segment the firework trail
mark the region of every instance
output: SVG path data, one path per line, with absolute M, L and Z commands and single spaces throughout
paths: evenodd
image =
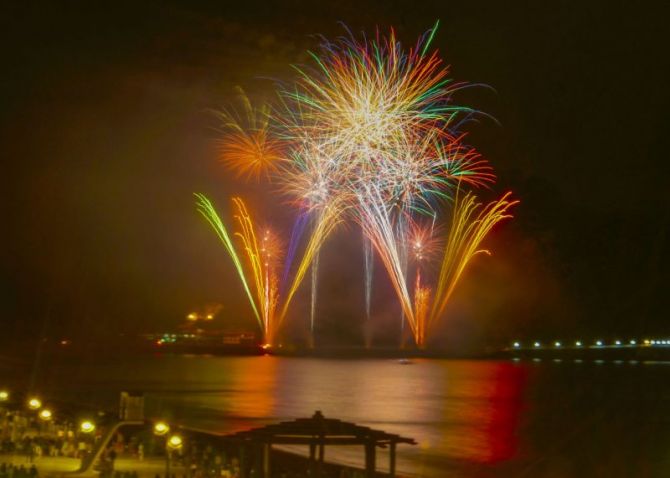
M 425 344 L 427 322 L 430 304 L 430 300 L 431 288 L 423 283 L 422 278 L 422 271 L 424 263 L 430 259 L 439 248 L 439 242 L 436 238 L 434 221 L 430 227 L 422 226 L 417 223 L 413 223 L 410 228 L 410 234 L 408 242 L 407 249 L 411 251 L 411 255 L 415 268 L 414 301 L 414 311 L 416 324 L 415 343 L 421 347 Z
M 285 259 L 281 282 L 282 288 L 279 292 L 283 295 L 285 291 L 285 286 L 288 282 L 288 279 L 295 256 L 297 250 L 305 229 L 305 226 L 309 218 L 308 212 L 302 212 L 298 217 L 294 223 L 290 236 L 289 245 Z
M 253 297 L 241 262 L 234 246 L 227 231 L 227 230 L 209 199 L 202 194 L 196 193 L 195 195 L 198 212 L 208 221 L 217 234 L 231 258 L 233 262 L 256 318 L 260 325 L 264 330 L 264 325 Z
M 327 205 L 320 211 L 316 220 L 316 224 L 311 233 L 300 261 L 297 266 L 295 274 L 288 289 L 279 318 L 280 322 L 284 319 L 288 311 L 289 304 L 302 281 L 308 268 L 312 262 L 316 254 L 332 231 L 342 220 L 343 211 L 344 205 L 334 202 Z
M 371 311 L 372 285 L 374 270 L 374 252 L 372 243 L 366 235 L 363 235 L 364 261 L 364 284 L 365 306 L 365 344 L 368 349 L 371 345 L 370 329 Z
M 438 281 L 434 291 L 422 282 L 421 270 L 418 265 L 414 288 L 414 301 L 411 297 L 400 255 L 400 243 L 407 239 L 397 236 L 393 226 L 393 222 L 382 202 L 361 204 L 361 210 L 365 212 L 362 226 L 370 237 L 386 269 L 418 348 L 424 348 L 427 336 L 443 315 L 449 300 L 468 263 L 479 253 L 490 253 L 484 249 L 478 249 L 481 243 L 495 225 L 501 221 L 510 217 L 509 210 L 519 202 L 509 200 L 510 193 L 482 208 L 481 204 L 476 202 L 475 196 L 469 193 L 462 199 L 457 195 L 450 229 L 447 235 Z M 415 252 L 417 260 L 422 260 L 426 253 L 423 249 L 423 245 L 415 243 Z
M 382 199 L 381 194 L 373 185 L 369 185 L 369 190 L 365 195 L 361 195 L 359 204 L 360 218 L 360 226 L 373 244 L 389 276 L 392 285 L 400 301 L 401 307 L 410 324 L 414 324 L 413 310 L 401 258 L 401 253 L 399 245 L 402 241 L 396 236 L 396 229 L 390 213 L 388 204 Z
M 480 253 L 491 254 L 487 249 L 478 249 L 481 243 L 495 225 L 501 221 L 512 217 L 509 212 L 519 201 L 510 199 L 511 193 L 507 192 L 499 199 L 483 207 L 481 203 L 477 203 L 474 195 L 468 193 L 461 199 L 458 195 L 454 208 L 450 230 L 448 235 L 431 310 L 428 321 L 428 328 L 433 327 L 443 314 L 454 289 L 470 261 Z
M 318 274 L 319 266 L 320 250 L 316 250 L 311 266 L 311 290 L 310 313 L 310 344 L 313 349 L 315 342 L 315 322 L 318 287 Z
M 239 198 L 232 199 L 236 212 L 233 217 L 239 228 L 234 234 L 241 246 L 236 248 L 227 229 L 212 204 L 204 195 L 196 194 L 198 209 L 214 229 L 224 245 L 234 264 L 263 334 L 265 344 L 274 345 L 277 333 L 287 313 L 290 302 L 300 284 L 316 253 L 325 239 L 339 222 L 339 212 L 333 207 L 327 207 L 320 215 L 296 269 L 295 275 L 290 279 L 285 299 L 281 303 L 279 293 L 280 288 L 277 275 L 278 265 L 281 261 L 281 251 L 280 242 L 269 229 L 258 227 L 251 217 L 244 202 Z M 242 261 L 239 257 L 244 257 L 247 261 Z

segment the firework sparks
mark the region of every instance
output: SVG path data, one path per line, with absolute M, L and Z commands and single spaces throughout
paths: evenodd
M 263 175 L 268 177 L 277 170 L 279 164 L 283 157 L 281 142 L 270 133 L 270 108 L 266 104 L 255 109 L 242 89 L 238 89 L 240 107 L 224 110 L 219 113 L 224 133 L 223 137 L 218 143 L 219 151 L 221 160 L 239 176 L 250 177 L 258 179 Z
M 450 297 L 468 262 L 481 251 L 478 246 L 496 223 L 510 216 L 506 212 L 517 202 L 509 200 L 509 194 L 483 208 L 470 193 L 460 198 L 459 188 L 487 186 L 496 180 L 491 167 L 474 149 L 465 144 L 465 134 L 459 130 L 478 111 L 453 103 L 453 94 L 469 85 L 451 80 L 448 68 L 430 47 L 438 23 L 409 48 L 403 48 L 392 29 L 387 37 L 378 32 L 372 39 L 350 35 L 333 42 L 323 40 L 319 54 L 313 53 L 314 67 L 297 67 L 298 77 L 290 87 L 280 90 L 280 104 L 270 113 L 270 107 L 254 108 L 242 92 L 240 109 L 222 113 L 226 135 L 221 142 L 221 157 L 240 177 L 269 177 L 300 211 L 291 235 L 280 281 L 277 272 L 281 254 L 269 232 L 260 232 L 240 199 L 234 199 L 243 254 L 238 254 L 221 220 L 204 196 L 198 196 L 200 210 L 217 232 L 233 260 L 256 315 L 267 336 L 273 339 L 307 270 L 311 268 L 310 330 L 314 330 L 320 249 L 339 222 L 354 220 L 364 233 L 366 318 L 370 318 L 373 248 L 387 272 L 402 309 L 401 327 L 407 321 L 417 344 L 422 348 L 431 329 L 443 314 Z M 446 237 L 440 271 L 435 286 L 427 285 L 423 263 L 441 247 L 434 231 L 445 204 L 454 202 L 451 226 Z M 416 216 L 429 216 L 432 220 L 430 227 L 420 226 Z M 413 265 L 416 274 L 413 289 L 406 276 Z M 293 267 L 299 246 L 303 244 L 303 252 Z M 243 267 L 240 255 L 247 259 Z

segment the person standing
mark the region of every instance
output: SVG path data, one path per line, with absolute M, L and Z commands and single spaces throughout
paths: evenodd
M 114 448 L 111 448 L 109 451 L 108 456 L 110 468 L 110 472 L 114 472 L 114 466 L 117 455 L 117 454 Z

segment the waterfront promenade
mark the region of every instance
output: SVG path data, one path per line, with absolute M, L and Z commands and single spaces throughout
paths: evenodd
M 33 457 L 32 462 L 28 456 L 15 454 L 5 455 L 0 454 L 0 464 L 14 465 L 15 469 L 23 466 L 27 471 L 33 463 L 37 469 L 39 477 L 59 476 L 84 477 L 100 475 L 98 471 L 93 471 L 86 473 L 77 473 L 81 463 L 81 459 L 69 457 Z M 131 457 L 125 458 L 115 459 L 113 478 L 118 474 L 119 478 L 137 477 L 144 478 L 153 478 L 165 475 L 165 459 L 149 458 L 141 460 Z M 171 469 L 171 474 L 181 478 L 185 473 L 185 468 L 178 466 Z

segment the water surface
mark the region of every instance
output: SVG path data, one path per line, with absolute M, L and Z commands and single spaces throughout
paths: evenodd
M 148 414 L 167 418 L 197 428 L 227 433 L 278 421 L 310 416 L 318 409 L 327 417 L 337 418 L 417 439 L 418 446 L 401 445 L 398 449 L 398 471 L 428 477 L 658 477 L 670 475 L 670 363 L 546 361 L 542 362 L 418 360 L 407 366 L 389 359 L 365 359 L 361 360 L 271 357 L 146 356 L 139 358 L 103 358 L 83 360 L 71 357 L 50 357 L 33 373 L 9 363 L 0 364 L 0 377 L 20 387 L 31 376 L 44 395 L 105 407 L 115 406 L 120 390 L 145 390 Z M 327 449 L 326 458 L 361 465 L 364 451 L 350 447 L 341 449 Z M 378 462 L 382 468 L 388 466 L 385 451 L 379 451 Z

